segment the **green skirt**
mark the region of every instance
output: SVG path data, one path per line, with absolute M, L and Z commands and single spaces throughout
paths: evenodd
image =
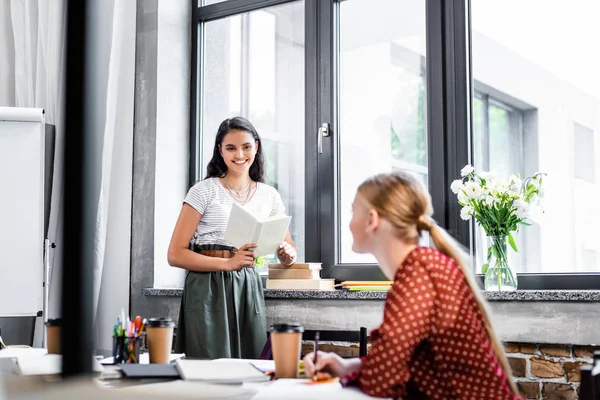
M 240 271 L 228 272 L 188 272 L 186 277 L 178 322 L 175 349 L 176 353 L 185 353 L 187 357 L 204 359 L 227 358 L 245 358 L 258 359 L 267 339 L 266 312 L 261 277 L 254 268 L 244 268 Z M 193 251 L 232 249 L 225 246 L 213 245 L 193 246 Z

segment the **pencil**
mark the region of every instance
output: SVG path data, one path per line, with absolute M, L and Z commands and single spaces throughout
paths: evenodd
M 313 381 L 317 381 L 317 372 L 316 367 L 318 359 L 318 349 L 319 335 L 320 337 L 318 330 L 315 334 L 314 347 L 314 356 L 313 363 L 315 366 L 315 372 L 313 376 Z

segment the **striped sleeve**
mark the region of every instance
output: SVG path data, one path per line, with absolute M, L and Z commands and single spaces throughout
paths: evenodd
M 188 204 L 201 214 L 205 214 L 208 203 L 208 189 L 205 183 L 207 181 L 200 181 L 191 188 L 189 190 L 183 202 Z

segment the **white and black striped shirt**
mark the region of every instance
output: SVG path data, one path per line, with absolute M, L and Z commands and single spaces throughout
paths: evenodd
M 198 245 L 209 244 L 232 245 L 225 241 L 224 236 L 232 205 L 234 201 L 217 178 L 213 177 L 197 182 L 188 192 L 184 201 L 199 212 L 202 216 L 190 244 Z M 264 218 L 285 213 L 285 207 L 280 195 L 276 189 L 263 183 L 257 183 L 257 189 L 253 196 L 243 207 L 259 218 Z

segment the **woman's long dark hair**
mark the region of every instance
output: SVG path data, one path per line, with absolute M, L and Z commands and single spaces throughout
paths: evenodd
M 213 177 L 224 177 L 228 169 L 223 158 L 220 153 L 220 149 L 224 136 L 232 130 L 242 130 L 251 134 L 254 139 L 258 144 L 258 149 L 253 162 L 249 170 L 249 174 L 251 179 L 257 182 L 264 182 L 265 174 L 264 162 L 262 152 L 262 142 L 254 126 L 246 119 L 242 117 L 235 117 L 224 120 L 220 125 L 216 136 L 212 158 L 207 166 L 207 173 L 205 179 Z

